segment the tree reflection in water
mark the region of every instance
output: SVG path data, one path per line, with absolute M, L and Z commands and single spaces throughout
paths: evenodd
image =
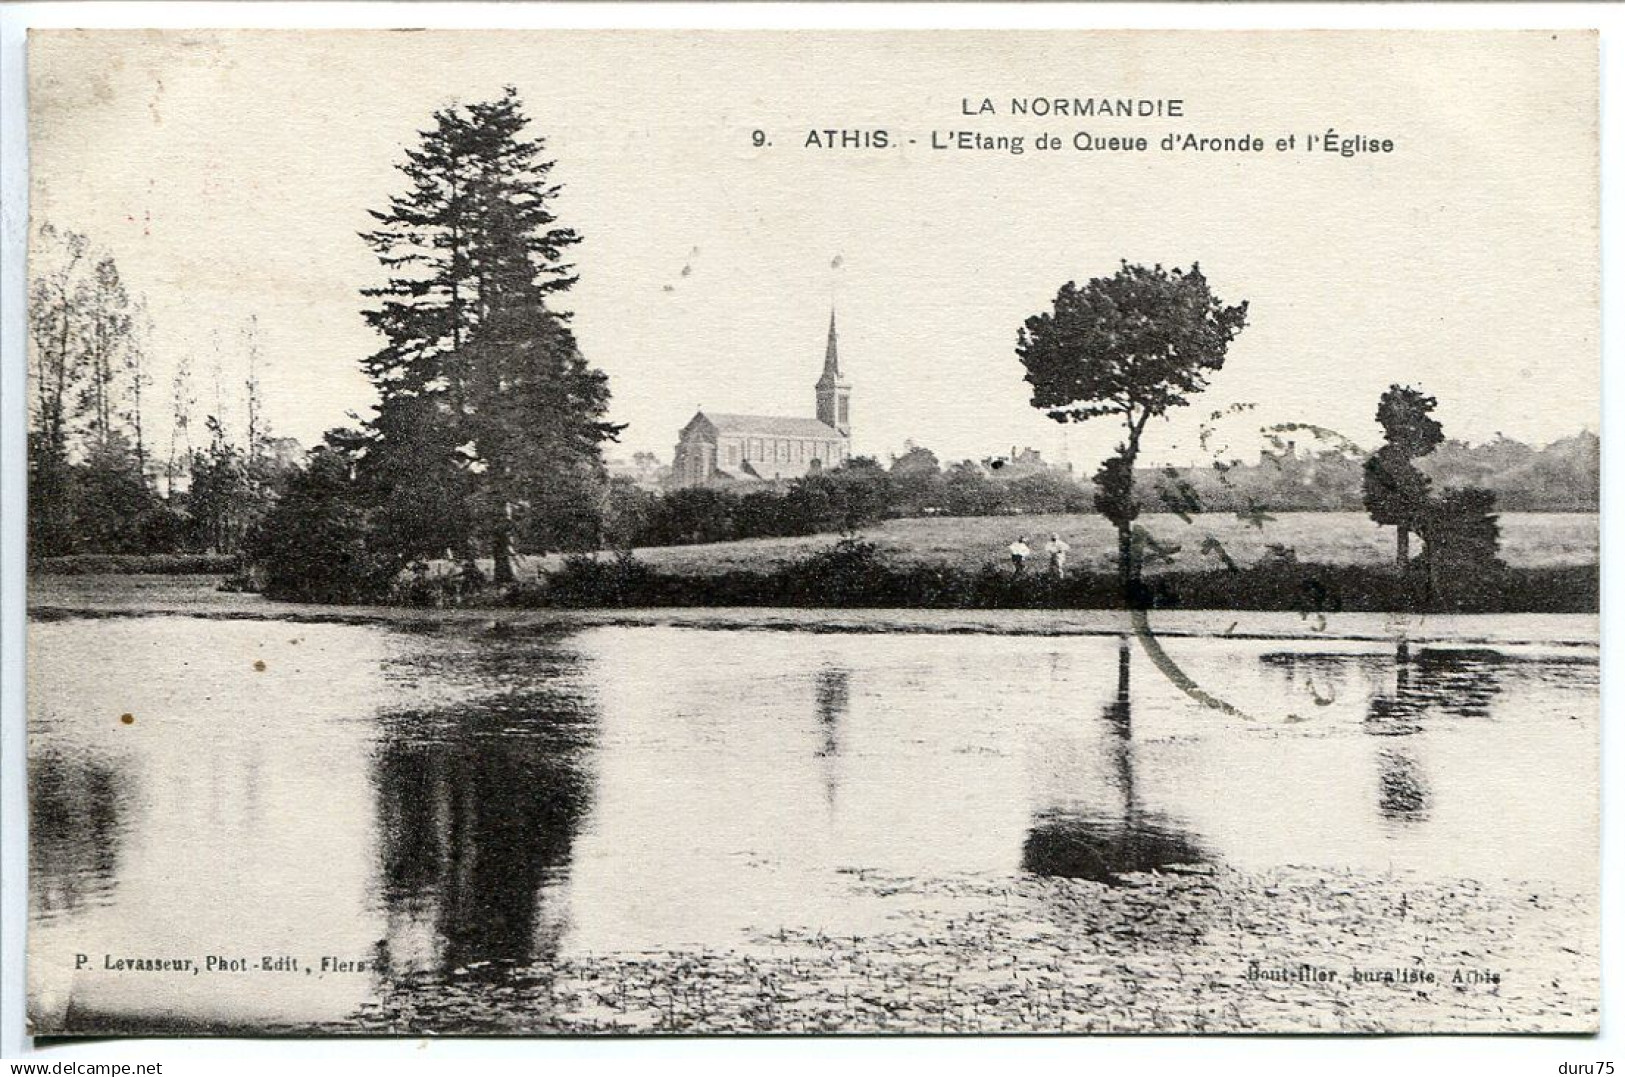
M 126 778 L 112 767 L 93 760 L 77 760 L 53 754 L 33 756 L 28 763 L 29 827 L 29 893 L 33 914 L 47 916 L 74 911 L 105 897 L 115 887 L 129 793 Z
M 422 961 L 422 942 L 405 936 L 414 930 L 431 932 L 428 948 L 439 971 L 501 974 L 513 965 L 552 960 L 566 925 L 561 895 L 568 882 L 572 846 L 590 802 L 592 780 L 584 767 L 597 717 L 594 708 L 583 700 L 543 686 L 444 712 L 389 715 L 375 766 L 385 902 L 392 928 L 383 945 L 385 961 L 398 968 Z
M 1130 689 L 1131 641 L 1126 637 L 1120 641 L 1116 693 L 1103 711 L 1114 781 L 1121 798 L 1115 809 L 1046 809 L 1036 814 L 1023 844 L 1022 867 L 1032 874 L 1085 879 L 1114 885 L 1119 875 L 1153 870 L 1176 864 L 1204 863 L 1210 856 L 1175 818 L 1144 808 L 1137 793 Z
M 1413 652 L 1407 641 L 1397 641 L 1392 661 L 1375 654 L 1272 653 L 1259 656 L 1264 667 L 1282 674 L 1288 688 L 1304 687 L 1319 700 L 1320 686 L 1343 686 L 1350 671 L 1364 669 L 1374 687 L 1367 691 L 1362 729 L 1369 735 L 1404 739 L 1423 731 L 1429 721 L 1440 718 L 1487 719 L 1505 678 L 1518 660 L 1492 649 L 1423 647 Z M 1378 809 L 1384 819 L 1403 824 L 1428 819 L 1432 804 L 1431 785 L 1415 746 L 1398 740 L 1376 753 Z
M 1499 652 L 1490 650 L 1421 648 L 1413 657 L 1404 641 L 1397 644 L 1394 664 L 1395 688 L 1392 695 L 1376 694 L 1371 697 L 1367 721 L 1369 731 L 1378 734 L 1406 734 L 1418 731 L 1421 721 L 1433 715 L 1471 719 L 1488 717 L 1502 677 L 1512 660 Z
M 1378 753 L 1379 811 L 1385 819 L 1398 822 L 1420 821 L 1427 818 L 1431 804 L 1431 789 L 1418 759 L 1405 747 L 1386 748 Z
M 822 772 L 826 806 L 833 809 L 839 784 L 837 769 L 840 761 L 842 725 L 847 716 L 850 705 L 850 674 L 845 668 L 827 667 L 817 671 L 814 680 L 814 696 L 818 727 L 822 738 L 816 754 L 822 762 Z
M 1396 643 L 1393 693 L 1371 695 L 1364 728 L 1373 735 L 1403 737 L 1420 732 L 1430 717 L 1441 716 L 1471 719 L 1488 717 L 1508 660 L 1500 652 L 1485 650 L 1423 648 L 1413 657 L 1405 640 Z M 1429 817 L 1432 804 L 1431 785 L 1413 747 L 1400 741 L 1377 753 L 1379 812 L 1387 820 L 1402 823 L 1422 821 Z

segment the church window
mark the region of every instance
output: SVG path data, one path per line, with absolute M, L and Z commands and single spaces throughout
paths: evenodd
M 738 465 L 738 460 L 739 448 L 737 444 L 733 443 L 729 443 L 726 447 L 726 461 L 728 465 Z

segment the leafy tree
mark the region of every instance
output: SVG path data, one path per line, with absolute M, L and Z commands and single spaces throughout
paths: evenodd
M 964 460 L 950 466 L 945 472 L 943 485 L 947 510 L 951 515 L 962 516 L 987 515 L 997 511 L 1000 501 L 999 492 L 980 465 L 971 460 Z
M 74 468 L 75 488 L 73 496 L 74 546 L 83 552 L 134 554 L 169 553 L 178 550 L 185 542 L 185 520 L 154 492 L 142 473 L 140 459 L 133 445 L 117 434 L 108 445 L 94 447 L 82 466 Z
M 130 296 L 111 257 L 94 250 L 87 236 L 46 224 L 40 228 L 31 258 L 30 327 L 29 534 L 30 556 L 43 557 L 71 553 L 167 552 L 175 547 L 175 517 L 148 487 L 141 396 L 148 380 L 144 370 L 145 313 L 140 301 Z
M 69 450 L 72 397 L 82 381 L 84 330 L 77 301 L 82 282 L 82 267 L 91 256 L 87 237 L 46 223 L 40 230 L 35 251 L 31 255 L 33 274 L 29 303 L 31 375 L 31 418 L 39 452 L 65 463 Z
M 400 166 L 409 188 L 373 215 L 380 227 L 364 236 L 390 274 L 386 283 L 363 293 L 382 302 L 365 316 L 386 342 L 364 365 L 381 397 L 362 463 L 369 485 L 385 503 L 380 520 L 413 553 L 437 553 L 450 545 L 467 558 L 481 544 L 492 553 L 496 582 L 512 581 L 514 542 L 520 536 L 537 548 L 564 548 L 596 542 L 606 483 L 600 446 L 620 429 L 604 421 L 610 396 L 606 377 L 586 364 L 563 312 L 548 303 L 576 280 L 564 255 L 580 238 L 559 223 L 551 205 L 560 192 L 542 138 L 523 137 L 528 123 L 514 89 L 494 101 L 442 109 Z
M 604 544 L 616 549 L 629 549 L 637 545 L 645 535 L 657 509 L 659 499 L 655 494 L 641 488 L 631 479 L 618 477 L 610 480 L 607 492 L 603 524 Z
M 840 529 L 851 530 L 877 523 L 885 517 L 892 504 L 892 490 L 887 472 L 873 457 L 857 456 L 849 459 L 840 466 L 824 474 L 822 478 L 834 484 Z
M 227 437 L 223 426 L 216 416 L 211 415 L 205 420 L 211 443 L 207 449 L 194 451 L 189 466 L 191 481 L 186 500 L 188 511 L 194 523 L 197 544 L 213 552 L 234 554 L 256 515 L 250 488 L 246 461 L 242 453 Z
M 1447 489 L 1428 504 L 1420 520 L 1419 529 L 1425 544 L 1422 557 L 1430 592 L 1435 600 L 1453 601 L 1494 589 L 1506 567 L 1498 556 L 1500 531 L 1493 492 L 1480 488 Z
M 1384 430 L 1385 443 L 1365 462 L 1363 476 L 1363 497 L 1365 508 L 1377 524 L 1397 528 L 1396 561 L 1402 571 L 1409 563 L 1409 537 L 1419 531 L 1428 506 L 1431 482 L 1412 461 L 1430 453 L 1444 441 L 1442 427 L 1431 415 L 1438 401 L 1408 386 L 1393 385 L 1381 396 L 1375 418 Z
M 1081 288 L 1071 281 L 1061 287 L 1050 310 L 1028 318 L 1018 336 L 1016 352 L 1025 368 L 1033 405 L 1059 422 L 1079 422 L 1111 416 L 1123 424 L 1125 439 L 1096 476 L 1097 504 L 1117 529 L 1119 538 L 1119 579 L 1126 599 L 1137 587 L 1139 575 L 1132 537 L 1133 520 L 1139 509 L 1134 490 L 1134 470 L 1148 421 L 1188 402 L 1191 395 L 1205 388 L 1211 374 L 1222 367 L 1229 344 L 1246 325 L 1247 302 L 1227 307 L 1213 293 L 1197 264 L 1188 271 L 1123 263 L 1114 276 L 1095 278 Z
M 940 508 L 946 493 L 939 460 L 931 450 L 920 446 L 913 446 L 894 461 L 889 471 L 890 485 L 893 492 L 894 511 L 902 515 L 918 514 L 928 508 Z
M 289 476 L 286 493 L 253 530 L 248 546 L 263 575 L 263 592 L 276 599 L 317 602 L 356 602 L 380 597 L 388 588 L 402 565 L 373 540 L 380 532 L 367 500 L 353 480 L 354 462 L 341 437 L 311 451 L 306 467 Z

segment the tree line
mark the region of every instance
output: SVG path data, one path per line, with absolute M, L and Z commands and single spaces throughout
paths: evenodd
M 244 325 L 239 340 L 247 355 L 248 376 L 239 388 L 248 429 L 234 437 L 222 416 L 225 388 L 216 369 L 214 410 L 201 412 L 190 356 L 181 356 L 165 393 L 155 384 L 152 321 L 143 298 L 130 292 L 113 257 L 82 234 L 47 223 L 41 227 L 34 248 L 29 310 L 30 347 L 28 544 L 30 560 L 89 554 L 235 553 L 271 503 L 293 460 L 266 428 L 259 389 L 259 344 L 255 325 Z M 154 444 L 151 417 L 159 410 L 168 410 L 168 444 Z

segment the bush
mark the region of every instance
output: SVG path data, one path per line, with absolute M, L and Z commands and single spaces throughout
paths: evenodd
M 266 595 L 280 600 L 345 604 L 380 600 L 388 596 L 403 563 L 400 556 L 379 550 L 371 541 L 378 532 L 370 512 L 351 479 L 348 459 L 333 451 L 320 448 L 311 454 L 309 466 L 289 479 L 286 495 L 257 526 L 249 541 L 250 554 Z
M 713 576 L 682 576 L 661 572 L 624 553 L 609 561 L 586 557 L 571 558 L 539 584 L 514 588 L 508 601 L 525 607 L 604 608 L 680 606 L 772 606 L 805 608 L 1110 609 L 1123 606 L 1116 574 L 1079 573 L 1060 579 L 1037 573 L 1018 577 L 990 563 L 973 572 L 933 565 L 897 567 L 888 564 L 872 543 L 849 537 L 792 564 L 766 572 L 735 571 Z M 1429 602 L 1425 578 L 1373 567 L 1306 564 L 1278 557 L 1247 569 L 1160 573 L 1145 577 L 1136 603 L 1156 609 L 1219 609 L 1313 613 L 1410 610 L 1452 612 L 1594 612 L 1597 607 L 1597 568 L 1507 569 L 1496 588 L 1441 602 Z

